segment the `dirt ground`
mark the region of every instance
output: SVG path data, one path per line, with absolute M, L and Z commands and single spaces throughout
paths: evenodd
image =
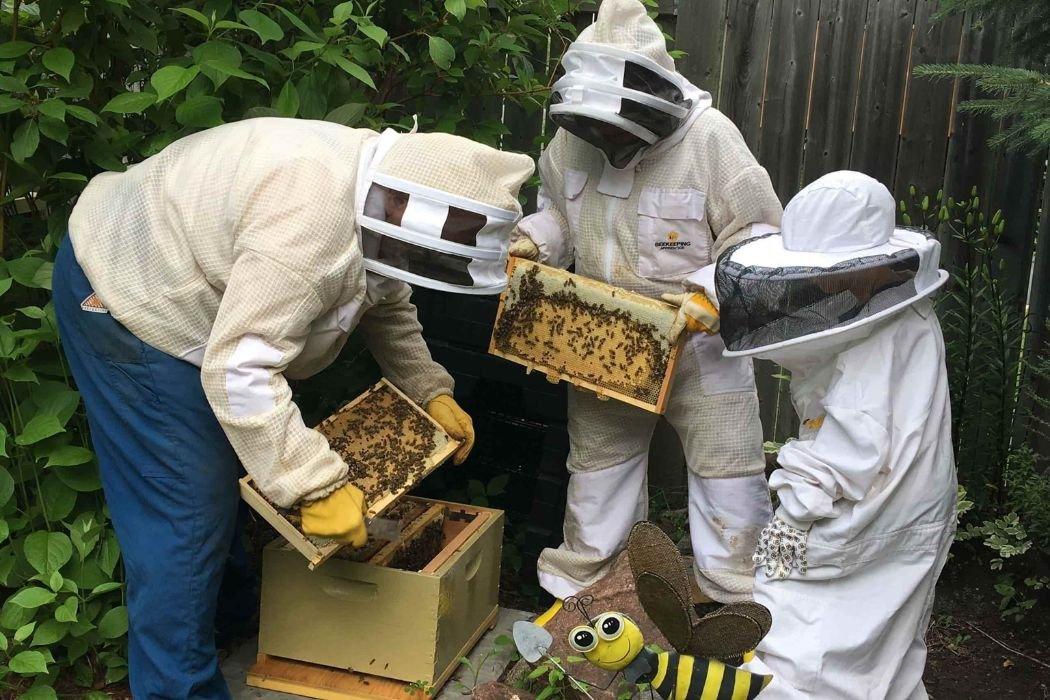
M 1050 616 L 1044 607 L 1037 606 L 1020 624 L 1002 620 L 994 603 L 988 596 L 955 580 L 943 580 L 939 589 L 934 618 L 927 640 L 929 651 L 925 682 L 928 693 L 933 700 L 1000 698 L 1023 698 L 1036 700 L 1050 698 Z

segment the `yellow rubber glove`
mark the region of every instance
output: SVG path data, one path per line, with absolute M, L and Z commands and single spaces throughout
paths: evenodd
M 367 533 L 364 521 L 365 502 L 364 494 L 356 487 L 348 483 L 323 498 L 303 504 L 300 509 L 302 531 L 307 535 L 329 538 L 358 547 L 364 546 L 367 541 Z
M 535 243 L 526 235 L 522 235 L 519 239 L 512 243 L 509 249 L 509 256 L 535 261 L 538 260 L 540 251 Z
M 662 300 L 680 307 L 675 323 L 674 332 L 679 333 L 684 330 L 690 333 L 703 332 L 712 335 L 719 331 L 719 311 L 703 291 L 689 293 L 675 294 L 662 294 Z
M 475 435 L 471 417 L 456 403 L 451 395 L 444 394 L 432 399 L 426 407 L 427 413 L 453 438 L 462 442 L 453 457 L 454 464 L 458 465 L 463 463 L 471 451 L 475 441 Z

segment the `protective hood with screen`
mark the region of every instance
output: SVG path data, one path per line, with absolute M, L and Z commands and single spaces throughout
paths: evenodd
M 746 241 L 728 250 L 718 264 L 715 275 L 716 293 L 720 301 L 721 334 L 728 350 L 736 352 L 754 352 L 791 341 L 854 325 L 916 299 L 923 288 L 919 280 L 923 262 L 919 250 L 910 247 L 891 254 L 851 259 L 828 267 L 766 267 L 742 264 L 733 260 L 734 251 L 752 241 Z M 921 232 L 908 232 L 923 238 Z
M 534 165 L 528 156 L 503 152 L 463 138 L 445 134 L 400 134 L 388 130 L 365 150 L 360 171 L 357 217 L 366 269 L 385 276 L 437 290 L 471 294 L 498 294 L 506 285 L 506 259 L 510 235 L 522 215 L 517 195 L 521 185 L 532 173 Z
M 710 104 L 710 97 L 675 71 L 673 61 L 667 52 L 662 32 L 638 0 L 606 0 L 600 8 L 595 23 L 584 30 L 563 56 L 561 67 L 564 73 L 553 85 L 549 114 L 557 125 L 599 149 L 611 167 L 618 169 L 632 167 L 649 151 L 663 142 L 670 140 L 690 122 L 690 117 Z

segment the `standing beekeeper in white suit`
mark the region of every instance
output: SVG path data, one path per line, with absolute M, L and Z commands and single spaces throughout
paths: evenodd
M 782 210 L 765 170 L 758 165 L 733 123 L 711 106 L 711 97 L 677 73 L 661 31 L 638 0 L 604 0 L 593 25 L 584 30 L 563 57 L 564 75 L 554 86 L 549 115 L 560 128 L 540 159 L 541 211 L 521 221 L 511 254 L 564 268 L 574 263 L 577 273 L 655 298 L 672 294 L 690 331 L 698 328 L 699 296 L 687 293 L 713 272 L 712 263 L 727 246 L 779 224 Z M 689 339 L 678 366 L 665 415 L 682 440 L 688 466 L 689 516 L 698 587 L 713 600 L 726 603 L 750 598 L 753 576 L 751 557 L 759 532 L 770 516 L 757 399 L 751 360 L 722 358 L 723 343 L 717 335 L 695 333 Z M 540 584 L 556 598 L 568 597 L 602 577 L 624 546 L 632 524 L 647 517 L 647 459 L 657 416 L 626 404 L 600 400 L 589 392 L 569 389 L 570 476 L 563 545 L 543 551 L 538 562 Z
M 925 638 L 935 590 L 955 529 L 956 476 L 951 445 L 950 410 L 943 337 L 930 297 L 948 278 L 938 267 L 940 244 L 918 232 L 894 228 L 895 200 L 884 186 L 860 172 L 835 172 L 818 179 L 793 198 L 783 214 L 783 231 L 737 245 L 720 258 L 715 279 L 727 356 L 754 356 L 776 361 L 791 372 L 791 396 L 802 425 L 799 436 L 782 447 L 769 483 L 780 503 L 757 548 L 755 599 L 772 611 L 772 630 L 758 647 L 758 668 L 775 676 L 762 698 L 926 698 L 922 677 L 926 656 Z

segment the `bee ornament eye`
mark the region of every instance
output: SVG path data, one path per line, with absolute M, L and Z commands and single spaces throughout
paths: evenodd
M 623 617 L 617 613 L 606 613 L 598 618 L 595 626 L 601 639 L 608 641 L 612 641 L 620 637 L 625 627 Z
M 598 639 L 593 629 L 587 626 L 578 626 L 569 633 L 569 644 L 577 652 L 585 653 L 594 649 L 597 645 Z

